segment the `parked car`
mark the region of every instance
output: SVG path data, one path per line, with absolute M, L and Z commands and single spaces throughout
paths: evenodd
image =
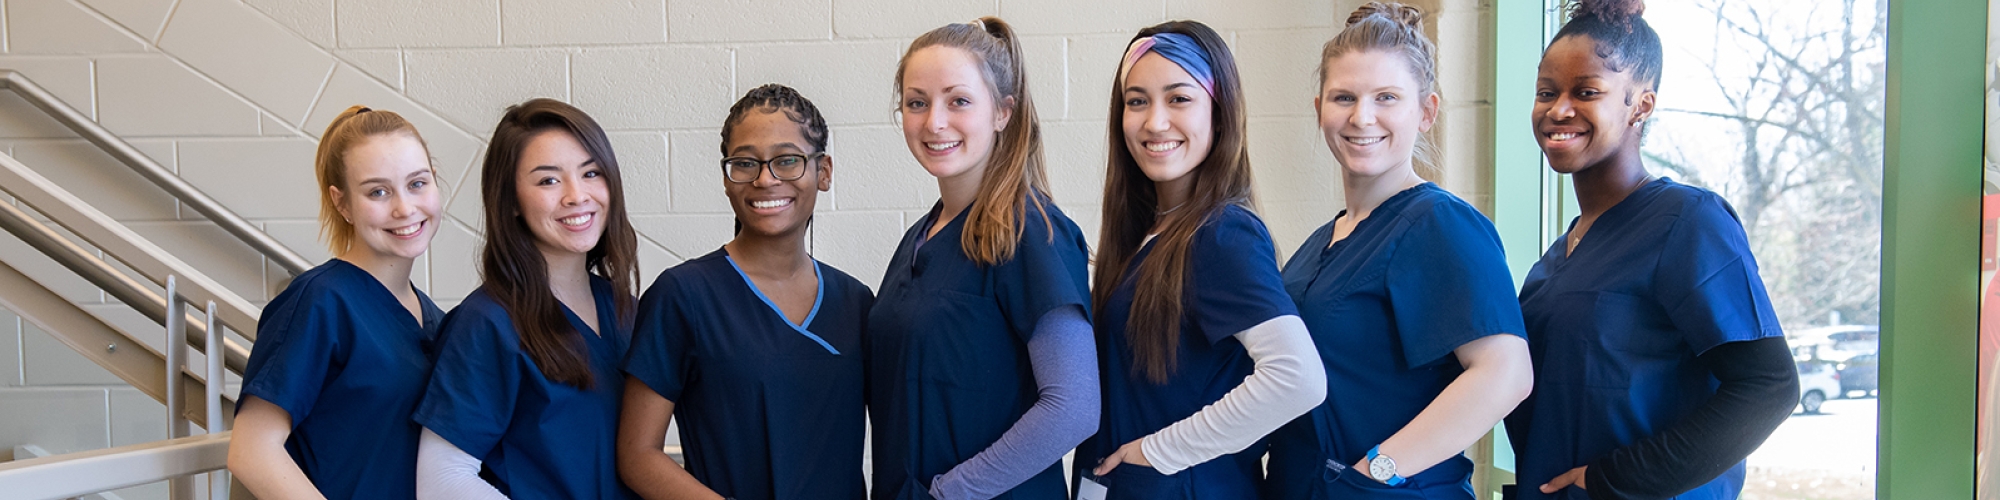
M 1875 395 L 1878 388 L 1878 355 L 1873 353 L 1857 355 L 1839 364 L 1837 374 L 1843 398 L 1848 391 L 1863 391 L 1870 396 Z
M 1858 355 L 1867 354 L 1875 354 L 1879 349 L 1879 327 L 1875 325 L 1834 325 L 1836 326 L 1819 327 L 1793 332 L 1787 332 L 1787 341 L 1792 348 L 1795 358 L 1802 360 L 1809 359 L 1816 359 L 1839 362 Z
M 1804 413 L 1813 415 L 1820 414 L 1823 403 L 1831 397 L 1842 394 L 1839 371 L 1831 363 L 1820 361 L 1806 361 L 1797 363 L 1800 391 L 1799 409 Z

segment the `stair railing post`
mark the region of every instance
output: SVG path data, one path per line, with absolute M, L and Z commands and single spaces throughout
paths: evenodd
M 186 400 L 183 391 L 182 376 L 186 363 L 187 344 L 185 336 L 186 322 L 183 304 L 177 288 L 177 276 L 169 275 L 166 281 L 166 338 L 162 346 L 166 360 L 166 389 L 165 406 L 167 411 L 168 439 L 188 437 L 189 429 L 185 411 Z M 174 500 L 192 500 L 192 484 L 186 476 L 169 479 L 169 499 Z

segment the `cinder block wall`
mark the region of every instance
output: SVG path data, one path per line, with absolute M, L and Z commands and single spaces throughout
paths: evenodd
M 505 106 L 537 95 L 567 100 L 593 114 L 609 130 L 625 173 L 646 278 L 726 242 L 732 221 L 716 171 L 720 122 L 736 96 L 767 81 L 793 85 L 820 105 L 832 125 L 830 152 L 838 158 L 833 194 L 822 198 L 811 245 L 816 256 L 871 283 L 878 281 L 898 235 L 935 201 L 936 185 L 914 162 L 900 138 L 891 90 L 895 62 L 911 38 L 938 25 L 994 14 L 1010 20 L 1022 36 L 1032 88 L 1046 129 L 1056 201 L 1095 238 L 1100 203 L 1107 93 L 1123 45 L 1138 28 L 1169 19 L 1201 19 L 1229 37 L 1244 76 L 1251 115 L 1251 142 L 1262 214 L 1285 255 L 1341 207 L 1337 168 L 1320 136 L 1311 107 L 1319 45 L 1335 33 L 1357 0 L 978 0 L 0 0 L 0 68 L 19 70 L 312 260 L 328 256 L 318 239 L 311 162 L 316 137 L 335 113 L 356 103 L 410 116 L 427 139 L 449 194 L 447 222 L 417 274 L 416 283 L 449 307 L 475 287 L 480 220 L 476 170 L 485 139 Z M 274 295 L 283 273 L 16 96 L 0 91 L 0 152 L 12 154 L 256 303 Z M 0 314 L 0 447 L 28 443 L 63 452 L 160 439 L 159 406 L 12 315 Z M 1439 183 L 1478 205 L 1490 204 L 1490 106 L 1484 81 L 1493 59 L 1483 52 L 1492 0 L 1416 0 L 1433 13 L 1427 30 L 1439 40 L 1445 112 L 1439 127 L 1447 165 Z M 58 267 L 23 270 L 121 327 L 150 332 L 156 327 Z M 38 258 L 11 236 L 0 235 L 0 253 L 13 262 Z

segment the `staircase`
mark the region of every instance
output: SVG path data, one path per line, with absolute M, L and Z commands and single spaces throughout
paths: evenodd
M 194 498 L 196 474 L 205 474 L 205 497 L 229 498 L 231 488 L 224 472 L 235 393 L 232 382 L 244 368 L 261 308 L 7 153 L 0 155 L 0 190 L 14 202 L 0 204 L 0 228 L 40 255 L 0 255 L 0 307 L 18 316 L 24 338 L 29 327 L 44 333 L 165 408 L 166 440 L 47 456 L 35 446 L 17 446 L 10 461 L 0 463 L 0 491 L 10 498 L 120 498 L 111 490 L 168 481 L 167 499 Z M 135 148 L 19 73 L 0 68 L 0 85 L 110 156 L 186 208 L 200 214 L 234 240 L 263 257 L 245 265 L 278 268 L 287 278 L 313 266 L 310 262 Z M 39 418 L 63 420 L 68 407 L 22 401 L 3 408 L 15 418 L 41 410 Z M 77 277 L 121 307 L 107 308 L 78 303 Z M 134 314 L 148 321 L 129 321 Z

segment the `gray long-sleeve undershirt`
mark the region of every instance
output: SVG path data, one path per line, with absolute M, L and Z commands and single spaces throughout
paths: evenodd
M 1070 306 L 1051 310 L 1039 319 L 1027 345 L 1031 368 L 1038 387 L 1039 397 L 1033 406 L 990 447 L 934 479 L 929 488 L 930 495 L 941 500 L 990 499 L 1008 491 L 1046 469 L 1096 432 L 1101 405 L 1093 330 L 1080 307 Z

